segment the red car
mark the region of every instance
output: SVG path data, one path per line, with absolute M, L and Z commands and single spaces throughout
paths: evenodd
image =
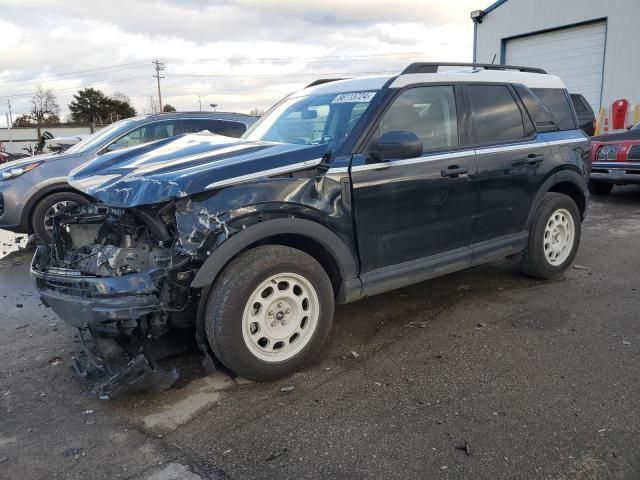
M 626 132 L 592 137 L 592 168 L 590 176 L 589 187 L 590 192 L 595 195 L 604 195 L 610 193 L 614 185 L 640 184 L 640 122 Z

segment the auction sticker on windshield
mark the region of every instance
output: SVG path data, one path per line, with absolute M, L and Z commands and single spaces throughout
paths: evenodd
M 352 92 L 350 93 L 345 93 L 337 95 L 332 101 L 333 104 L 340 103 L 359 103 L 370 102 L 374 96 L 375 96 L 376 92 Z

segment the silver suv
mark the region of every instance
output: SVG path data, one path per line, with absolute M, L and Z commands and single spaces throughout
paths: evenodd
M 204 130 L 231 137 L 239 137 L 256 121 L 258 117 L 234 113 L 200 112 L 184 113 L 167 113 L 135 117 L 119 121 L 100 130 L 61 154 L 39 155 L 3 165 L 0 169 L 0 228 L 20 233 L 36 233 L 45 244 L 51 241 L 52 218 L 64 205 L 89 203 L 89 198 L 84 194 L 73 189 L 67 182 L 67 176 L 74 168 L 103 153 L 163 139 L 181 134 L 199 132 Z

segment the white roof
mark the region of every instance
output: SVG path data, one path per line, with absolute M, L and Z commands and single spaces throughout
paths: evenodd
M 390 87 L 393 88 L 399 88 L 416 83 L 447 82 L 493 82 L 523 84 L 530 88 L 565 88 L 564 84 L 560 78 L 554 75 L 506 70 L 483 70 L 485 69 L 474 70 L 468 69 L 463 71 L 461 70 L 440 72 L 436 73 L 420 73 L 399 75 L 393 82 Z
M 506 70 L 467 69 L 461 70 L 451 70 L 435 73 L 416 73 L 387 76 L 363 77 L 351 79 L 334 81 L 303 89 L 293 94 L 294 97 L 315 94 L 327 94 L 347 92 L 380 90 L 390 79 L 394 79 L 388 87 L 393 88 L 401 88 L 412 84 L 446 82 L 491 82 L 523 84 L 531 88 L 565 88 L 564 84 L 560 78 L 554 75 Z

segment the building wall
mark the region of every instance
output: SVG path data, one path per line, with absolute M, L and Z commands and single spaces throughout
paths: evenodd
M 89 134 L 98 129 L 90 126 L 83 127 L 81 126 L 63 126 L 59 127 L 26 127 L 7 129 L 9 128 L 0 128 L 0 148 L 9 153 L 25 153 L 23 149 L 28 147 L 29 145 L 34 146 L 38 143 L 40 135 L 46 131 L 50 132 L 54 137 L 65 137 L 83 134 Z
M 477 25 L 475 52 L 477 62 L 490 63 L 496 54 L 496 64 L 501 61 L 503 39 L 543 30 L 561 27 L 606 17 L 607 26 L 602 95 L 602 106 L 610 110 L 613 100 L 624 98 L 630 101 L 632 106 L 640 104 L 640 63 L 637 52 L 640 45 L 640 0 L 509 0 L 485 15 L 482 24 Z

